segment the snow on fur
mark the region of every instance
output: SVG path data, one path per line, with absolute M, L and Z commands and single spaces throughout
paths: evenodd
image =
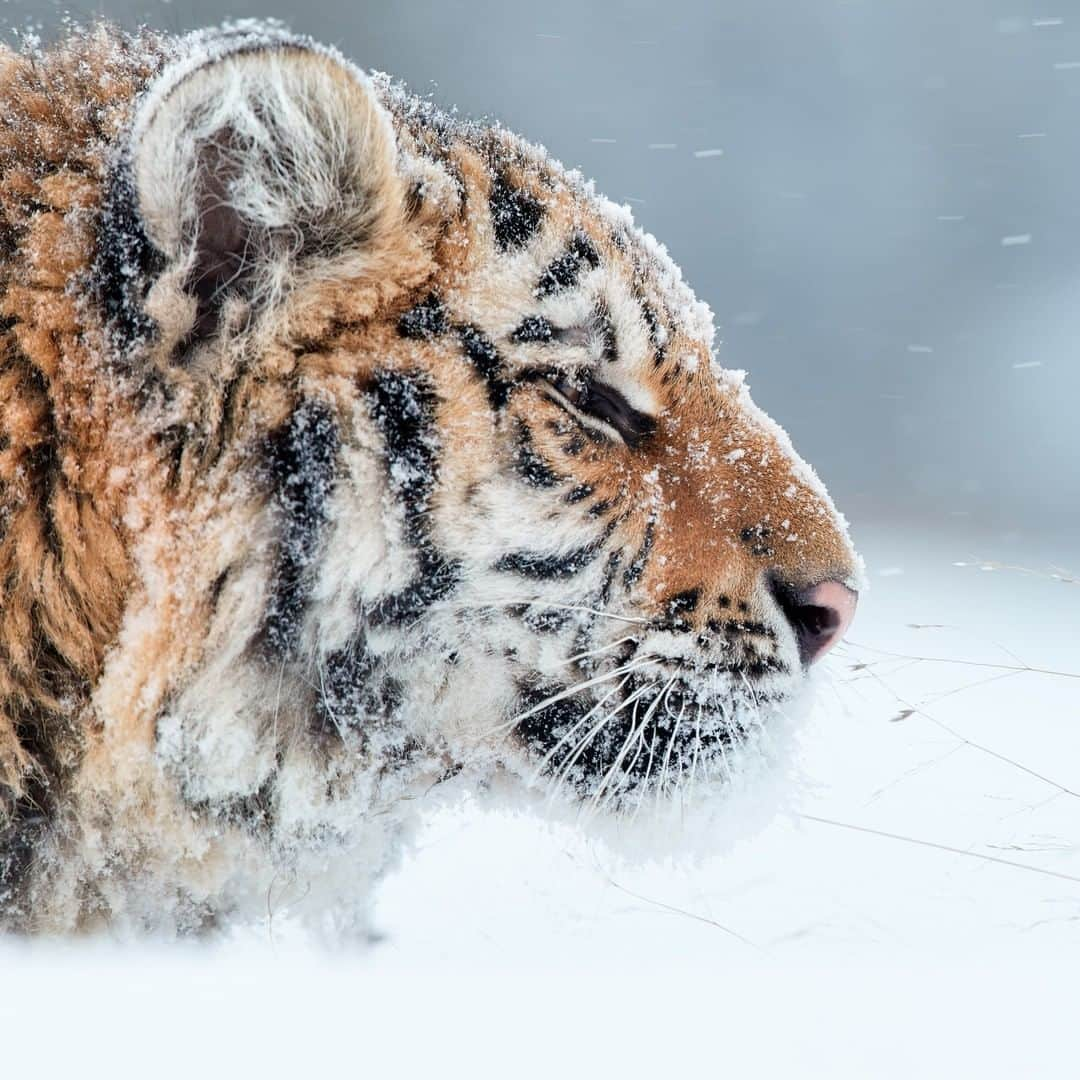
M 457 120 L 282 28 L 245 23 L 175 41 L 93 30 L 37 55 L 0 58 L 6 112 L 2 292 L 6 521 L 0 554 L 12 570 L 0 633 L 0 762 L 6 770 L 0 880 L 5 924 L 23 930 L 200 931 L 259 916 L 282 883 L 305 894 L 304 917 L 323 933 L 364 935 L 373 886 L 394 860 L 419 808 L 462 791 L 501 787 L 617 834 L 706 805 L 719 814 L 738 791 L 764 790 L 771 763 L 782 760 L 815 626 L 803 599 L 823 581 L 859 583 L 859 561 L 826 491 L 781 430 L 753 406 L 741 378 L 715 366 L 712 320 L 662 246 L 579 176 L 505 130 Z

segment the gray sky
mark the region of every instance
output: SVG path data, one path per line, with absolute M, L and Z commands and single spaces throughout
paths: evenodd
M 852 519 L 889 510 L 946 521 L 964 512 L 1025 531 L 1068 529 L 1080 513 L 1080 368 L 1076 355 L 1080 332 L 1080 13 L 1073 5 L 981 0 L 642 0 L 627 2 L 479 0 L 309 0 L 305 3 L 109 0 L 84 9 L 34 0 L 6 0 L 0 14 L 7 28 L 36 22 L 45 38 L 55 34 L 63 10 L 180 30 L 235 16 L 274 16 L 339 47 L 363 66 L 384 69 L 469 114 L 495 116 L 588 174 L 664 242 L 716 314 L 724 364 L 748 369 L 755 398 L 786 427 Z

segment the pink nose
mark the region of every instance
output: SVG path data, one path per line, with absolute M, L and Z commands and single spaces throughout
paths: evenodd
M 800 657 L 805 666 L 818 660 L 839 641 L 850 625 L 857 605 L 858 594 L 838 581 L 828 580 L 806 590 L 777 592 L 777 598 L 796 635 Z

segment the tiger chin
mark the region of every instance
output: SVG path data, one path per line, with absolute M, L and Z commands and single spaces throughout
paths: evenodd
M 39 53 L 0 51 L 0 923 L 17 932 L 187 933 L 262 914 L 280 882 L 295 883 L 313 922 L 363 932 L 372 889 L 424 795 L 451 775 L 472 786 L 507 774 L 605 813 L 680 793 L 694 777 L 722 781 L 745 743 L 802 686 L 806 669 L 842 635 L 853 614 L 861 571 L 841 517 L 782 431 L 753 406 L 740 376 L 717 366 L 711 318 L 660 245 L 575 173 L 501 128 L 460 121 L 323 47 L 270 26 L 244 24 L 178 39 L 95 26 Z

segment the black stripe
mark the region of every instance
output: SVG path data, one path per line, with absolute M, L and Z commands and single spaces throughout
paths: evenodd
M 590 485 L 584 484 L 574 487 L 565 497 L 565 503 L 573 504 L 580 502 L 588 498 L 594 493 L 594 488 Z
M 514 709 L 515 713 L 530 712 L 515 728 L 514 735 L 524 745 L 538 754 L 542 754 L 556 747 L 588 713 L 594 702 L 584 695 L 578 694 L 557 698 L 568 689 L 562 684 L 536 684 L 521 686 L 519 698 Z M 565 755 L 569 754 L 575 743 L 569 739 Z M 559 699 L 545 704 L 551 698 Z
M 650 339 L 654 349 L 653 363 L 657 366 L 662 364 L 666 355 L 666 347 L 664 341 L 665 336 L 655 309 L 644 299 L 639 300 L 643 318 L 647 326 Z
M 730 636 L 741 634 L 750 634 L 764 637 L 770 640 L 775 640 L 777 635 L 774 629 L 763 623 L 750 620 L 738 620 L 730 619 L 722 621 L 711 617 L 707 622 L 707 628 L 714 633 L 720 633 Z
M 512 334 L 512 340 L 523 343 L 540 342 L 546 343 L 551 341 L 555 335 L 554 327 L 547 319 L 541 316 L 527 316 Z
M 551 488 L 560 484 L 563 480 L 537 451 L 533 442 L 531 430 L 525 422 L 519 419 L 516 424 L 518 436 L 514 464 L 516 472 L 529 486 L 536 488 Z
M 209 817 L 237 826 L 254 835 L 268 831 L 273 825 L 275 812 L 276 774 L 271 772 L 255 792 L 244 796 L 234 795 L 208 799 L 203 798 L 193 799 L 182 782 L 180 786 L 180 793 L 189 809 L 197 815 Z
M 669 597 L 665 603 L 663 615 L 657 622 L 657 629 L 675 632 L 685 632 L 691 630 L 691 625 L 687 617 L 696 610 L 700 602 L 701 592 L 699 588 L 692 588 Z
M 449 595 L 461 580 L 461 564 L 455 560 L 449 560 L 440 554 L 421 551 L 417 553 L 419 564 L 416 575 L 410 584 L 400 591 L 382 598 L 364 613 L 370 624 L 375 627 L 390 625 L 398 626 L 414 622 L 434 604 Z
M 218 574 L 212 583 L 209 591 L 207 595 L 207 606 L 212 617 L 216 614 L 217 608 L 222 594 L 233 568 L 230 566 Z
M 757 657 L 746 661 L 741 668 L 750 679 L 761 679 L 772 673 L 789 674 L 789 669 L 786 664 L 775 657 Z
M 492 187 L 489 202 L 495 241 L 500 250 L 505 251 L 521 248 L 533 237 L 539 228 L 544 216 L 544 205 L 530 194 L 512 185 L 503 177 L 498 177 Z
M 607 362 L 615 362 L 618 358 L 617 336 L 610 314 L 605 304 L 600 304 L 594 314 L 594 325 L 601 338 L 602 346 L 602 357 Z
M 540 605 L 523 604 L 510 606 L 506 609 L 508 614 L 518 618 L 531 630 L 538 633 L 555 633 L 562 630 L 574 620 L 575 612 L 564 609 L 547 607 Z
M 599 593 L 599 608 L 605 609 L 610 601 L 611 591 L 617 571 L 622 559 L 622 549 L 620 548 L 609 555 L 602 584 Z
M 410 187 L 405 199 L 405 212 L 407 220 L 411 220 L 418 216 L 424 205 L 425 184 L 421 181 L 414 181 Z
M 0 812 L 4 815 L 0 829 L 0 929 L 24 928 L 32 914 L 32 895 L 26 890 L 32 883 L 36 857 L 49 835 L 52 817 L 56 811 L 55 798 L 46 779 L 30 779 L 24 797 L 18 800 L 9 800 L 0 793 Z
M 116 343 L 123 352 L 140 342 L 152 339 L 157 329 L 155 322 L 144 311 L 144 300 L 149 287 L 165 268 L 165 257 L 149 240 L 137 211 L 137 198 L 131 176 L 130 162 L 125 158 L 112 173 L 106 182 L 98 224 L 97 245 L 91 278 L 97 299 Z
M 326 521 L 326 504 L 333 488 L 340 437 L 331 410 L 321 402 L 307 401 L 300 404 L 286 423 L 270 438 L 265 465 L 273 491 L 273 503 L 281 524 L 276 565 L 271 580 L 271 595 L 264 620 L 262 638 L 265 648 L 274 656 L 289 655 L 297 644 L 312 585 L 309 569 L 317 558 L 320 541 Z
M 447 558 L 437 550 L 431 535 L 430 500 L 438 479 L 439 459 L 435 430 L 436 416 L 436 398 L 426 378 L 420 374 L 380 371 L 374 375 L 369 393 L 374 421 L 383 437 L 388 486 L 395 501 L 403 509 L 406 541 L 416 549 L 418 565 L 415 579 L 400 592 L 380 599 L 365 615 L 373 625 L 398 624 L 415 620 L 432 604 L 448 595 L 460 580 L 460 564 Z
M 655 518 L 650 518 L 647 523 L 642 544 L 635 556 L 624 572 L 623 579 L 625 588 L 628 592 L 640 579 L 643 574 L 652 551 L 655 539 Z
M 546 555 L 535 552 L 511 552 L 501 557 L 494 566 L 495 571 L 515 573 L 528 578 L 539 580 L 564 579 L 575 575 L 592 563 L 599 553 L 600 545 L 594 543 L 561 555 Z
M 565 252 L 550 264 L 540 278 L 535 291 L 537 297 L 542 298 L 570 288 L 575 285 L 585 266 L 593 268 L 599 265 L 599 254 L 590 239 L 583 232 L 577 232 L 571 239 Z
M 396 501 L 404 510 L 407 541 L 417 548 L 430 544 L 428 514 L 430 496 L 436 484 L 439 464 L 435 433 L 436 398 L 426 376 L 418 373 L 403 373 L 383 369 L 374 374 L 369 392 L 373 419 L 384 441 L 384 452 L 389 488 Z
M 397 329 L 401 336 L 409 339 L 426 340 L 445 333 L 449 327 L 446 311 L 440 300 L 435 294 L 432 294 L 399 317 Z
M 16 346 L 14 352 L 18 360 L 20 382 L 24 390 L 32 390 L 34 403 L 37 407 L 36 432 L 40 441 L 24 450 L 19 470 L 40 511 L 38 520 L 44 542 L 49 554 L 59 561 L 63 558 L 62 530 L 58 526 L 54 512 L 56 491 L 66 486 L 59 449 L 65 442 L 58 428 L 57 415 L 51 388 L 43 375 Z
M 320 665 L 318 683 L 319 694 L 314 713 L 314 719 L 319 730 L 325 733 L 336 732 L 340 735 L 346 729 L 358 729 L 368 712 L 369 681 L 376 664 L 375 657 L 366 649 L 364 636 L 360 635 L 342 648 L 327 654 Z
M 551 555 L 530 551 L 511 552 L 502 556 L 493 566 L 496 571 L 514 573 L 537 580 L 565 579 L 574 576 L 593 563 L 603 549 L 613 530 L 615 522 L 605 528 L 601 536 L 588 544 L 563 554 Z
M 585 606 L 593 608 L 593 611 L 575 611 L 568 613 L 574 616 L 577 626 L 571 652 L 576 655 L 590 651 L 595 643 L 592 636 L 598 616 L 595 612 L 605 610 L 610 603 L 611 591 L 622 557 L 622 549 L 618 548 L 608 554 L 601 583 L 595 594 L 590 592 L 584 599 Z M 577 669 L 589 673 L 599 670 L 611 657 L 581 656 L 576 662 Z
M 489 402 L 493 410 L 498 411 L 504 407 L 514 385 L 502 377 L 502 362 L 496 347 L 479 329 L 471 325 L 462 325 L 457 328 L 462 345 L 468 358 L 486 383 Z

